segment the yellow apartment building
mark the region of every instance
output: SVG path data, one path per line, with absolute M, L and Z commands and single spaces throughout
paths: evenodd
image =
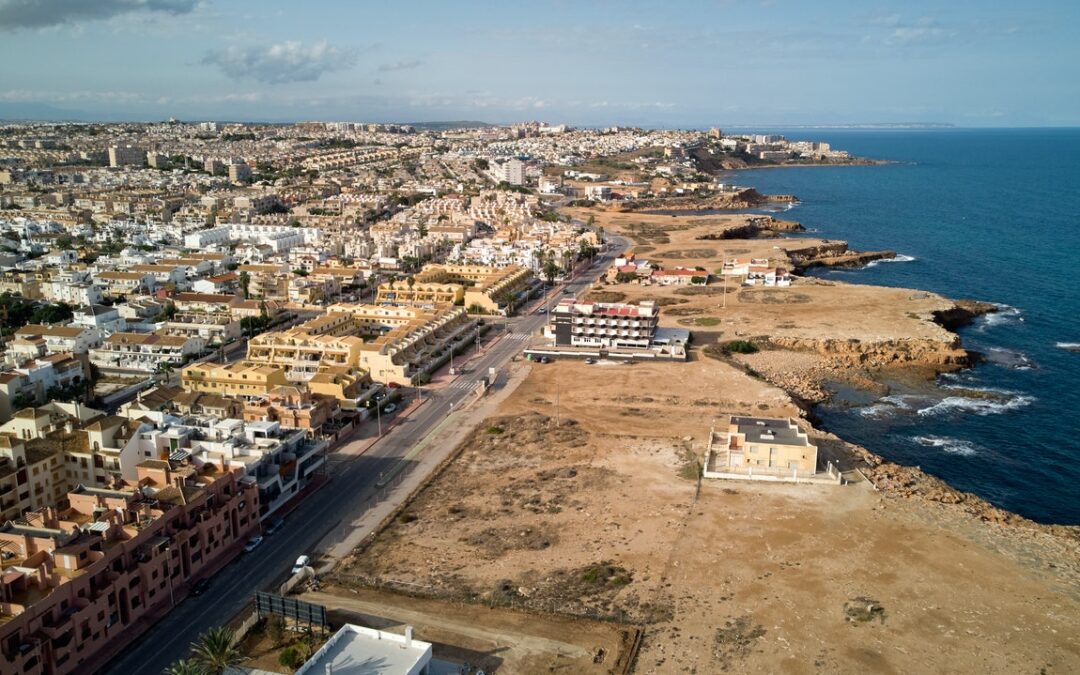
M 275 388 L 289 383 L 283 368 L 242 362 L 223 364 L 205 362 L 187 366 L 181 370 L 181 385 L 186 391 L 218 394 L 219 395 L 247 399 L 265 395 Z

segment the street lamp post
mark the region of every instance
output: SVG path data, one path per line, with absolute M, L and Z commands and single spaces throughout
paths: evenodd
M 174 589 L 173 588 L 172 575 L 171 548 L 167 545 L 164 551 L 166 556 L 166 573 L 168 577 L 168 581 L 170 598 L 170 606 L 175 607 Z
M 377 417 L 378 431 L 378 436 L 380 439 L 383 434 L 382 432 L 381 419 L 381 402 L 377 401 L 376 402 Z

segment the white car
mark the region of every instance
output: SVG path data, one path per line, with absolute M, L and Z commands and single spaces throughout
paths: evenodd
M 263 541 L 263 536 L 255 536 L 249 540 L 243 549 L 245 553 L 249 553 L 259 546 Z
M 299 556 L 294 565 L 291 573 L 294 575 L 300 572 L 304 568 L 310 566 L 310 557 L 306 555 Z

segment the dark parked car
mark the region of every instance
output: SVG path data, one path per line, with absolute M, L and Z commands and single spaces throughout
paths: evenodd
M 278 531 L 284 526 L 285 522 L 282 518 L 276 518 L 268 525 L 265 531 L 265 535 L 273 535 Z
M 192 596 L 198 596 L 204 593 L 210 586 L 211 582 L 209 577 L 205 577 L 198 580 L 192 587 L 190 594 Z

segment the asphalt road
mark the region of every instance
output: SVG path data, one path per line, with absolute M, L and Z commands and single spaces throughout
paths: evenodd
M 391 470 L 419 441 L 472 393 L 467 388 L 449 387 L 424 394 L 431 398 L 360 456 L 329 455 L 328 463 L 331 480 L 305 498 L 287 518 L 283 527 L 251 553 L 242 554 L 215 575 L 207 593 L 183 601 L 111 662 L 104 672 L 120 675 L 157 675 L 176 660 L 186 657 L 192 642 L 206 629 L 225 624 L 243 609 L 257 590 L 273 591 L 284 581 L 298 555 L 327 550 L 341 541 L 344 524 L 351 523 L 372 506 L 380 475 Z M 580 294 L 599 276 L 609 261 L 629 243 L 625 239 L 609 236 L 608 250 L 599 254 L 592 265 L 579 271 L 573 279 L 523 310 L 522 316 L 507 320 L 507 335 L 501 338 L 498 332 L 489 332 L 489 344 L 483 354 L 469 364 L 469 372 L 459 377 L 476 380 L 485 376 L 490 367 L 500 368 L 523 349 L 523 342 L 512 336 L 538 331 L 548 317 L 537 313 L 539 307 L 556 303 L 561 297 Z M 393 417 L 384 416 L 384 425 Z

